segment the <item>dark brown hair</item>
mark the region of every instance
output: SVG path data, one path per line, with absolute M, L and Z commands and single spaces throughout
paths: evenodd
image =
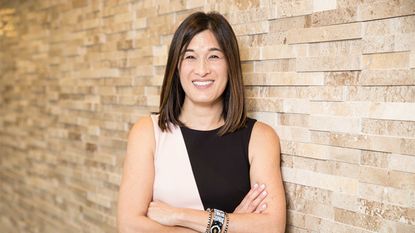
M 246 111 L 244 95 L 244 88 L 243 84 L 239 50 L 236 37 L 230 25 L 227 21 L 221 14 L 214 12 L 206 13 L 200 12 L 196 12 L 187 17 L 179 26 L 174 35 L 169 49 L 168 58 L 163 81 L 160 99 L 159 116 L 158 124 L 162 131 L 170 130 L 169 123 L 180 126 L 185 125 L 178 119 L 184 102 L 185 94 L 180 82 L 178 67 L 181 61 L 183 53 L 194 36 L 203 31 L 210 30 L 214 35 L 225 55 L 228 68 L 228 83 L 222 96 L 223 100 L 223 109 L 222 113 L 225 123 L 218 132 L 220 136 L 237 130 L 245 125 L 246 119 Z

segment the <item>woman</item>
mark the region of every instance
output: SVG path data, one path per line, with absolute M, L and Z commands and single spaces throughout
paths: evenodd
M 280 152 L 278 136 L 270 126 L 246 117 L 241 67 L 237 40 L 231 27 L 222 15 L 215 13 L 206 13 L 197 12 L 186 18 L 178 28 L 173 37 L 170 47 L 162 89 L 159 114 L 143 118 L 136 123 L 129 133 L 127 151 L 119 196 L 118 215 L 119 232 L 279 232 L 285 232 L 285 200 L 280 168 Z

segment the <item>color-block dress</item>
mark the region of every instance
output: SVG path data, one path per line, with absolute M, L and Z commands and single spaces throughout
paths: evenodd
M 216 135 L 220 128 L 206 131 L 196 130 L 184 127 L 171 126 L 172 132 L 162 132 L 158 125 L 158 115 L 151 115 L 153 122 L 156 144 L 154 159 L 155 169 L 155 174 L 153 190 L 153 200 L 164 202 L 175 207 L 188 208 L 203 210 L 209 208 L 216 208 L 228 212 L 233 212 L 250 189 L 250 178 L 249 174 L 250 166 L 248 158 L 248 147 L 253 125 L 257 121 L 248 117 L 246 126 L 233 133 L 222 136 Z

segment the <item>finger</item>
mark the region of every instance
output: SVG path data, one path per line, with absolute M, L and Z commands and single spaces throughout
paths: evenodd
M 258 194 L 254 200 L 252 200 L 250 204 L 248 209 L 249 209 L 250 213 L 251 212 L 255 211 L 266 197 L 269 194 L 265 191 L 267 190 L 262 191 L 260 194 Z
M 252 195 L 253 192 L 257 189 L 259 185 L 256 183 L 255 182 L 254 186 L 252 186 L 249 192 L 245 195 L 243 199 L 239 204 L 234 211 L 234 213 L 242 212 L 246 207 L 248 203 L 247 204 L 248 200 L 248 197 Z
M 266 210 L 267 206 L 268 207 L 266 203 L 261 203 L 263 204 L 259 205 L 257 209 L 256 209 L 254 213 L 261 213 Z
M 247 207 L 246 207 L 249 212 L 253 212 L 258 206 L 264 198 L 264 194 L 266 197 L 265 185 L 263 184 L 249 196 L 247 200 Z

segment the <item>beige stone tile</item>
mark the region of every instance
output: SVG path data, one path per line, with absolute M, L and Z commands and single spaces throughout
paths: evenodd
M 133 22 L 134 24 L 133 28 L 136 29 L 143 29 L 148 27 L 147 18 L 148 17 L 140 17 L 138 18 Z
M 308 28 L 296 28 L 289 30 L 287 38 L 287 44 L 306 43 L 314 42 L 331 41 L 343 40 L 350 39 L 357 39 L 362 38 L 362 23 L 352 23 L 350 24 L 334 25 L 328 26 Z
M 306 23 L 306 16 L 294 16 L 296 17 L 279 18 L 281 19 L 271 20 L 269 22 L 269 30 L 270 32 L 274 32 L 287 31 L 293 28 L 303 28 L 307 26 Z
M 366 70 L 376 70 L 381 69 L 379 70 L 390 69 L 408 69 L 409 67 L 409 52 L 398 52 L 394 53 L 389 53 L 373 54 L 363 55 L 362 58 L 362 68 Z
M 269 46 L 261 47 L 260 50 L 260 59 L 262 60 L 275 59 L 294 58 L 296 57 L 296 53 L 293 46 L 291 45 L 277 45 L 273 46 Z
M 359 205 L 358 197 L 341 193 L 335 192 L 333 192 L 331 196 L 331 203 L 334 208 L 337 208 L 346 210 L 354 212 L 359 212 Z
M 260 21 L 256 22 L 252 22 L 250 23 L 233 25 L 233 29 L 236 35 L 248 35 L 255 34 L 268 33 L 269 31 L 269 22 L 267 21 Z
M 413 156 L 403 155 L 395 154 L 391 154 L 389 157 L 389 164 L 388 168 L 392 170 L 400 171 L 405 172 L 411 173 L 415 173 L 415 157 Z
M 350 178 L 342 177 L 319 173 L 311 171 L 301 169 L 289 168 L 282 168 L 282 172 L 284 179 L 284 181 L 298 184 L 320 188 L 342 193 L 353 195 L 357 194 L 358 190 L 358 180 Z
M 318 216 L 312 215 L 310 214 L 305 216 L 305 226 L 309 231 L 313 231 L 318 230 L 320 226 L 320 223 L 322 220 L 323 219 Z
M 167 3 L 169 4 L 160 4 L 159 3 L 158 14 L 163 15 L 161 14 L 166 14 L 170 13 L 175 12 L 186 9 L 186 2 L 181 0 L 171 0 Z
M 373 3 L 364 3 L 358 6 L 358 10 L 359 20 L 369 20 L 400 16 L 412 14 L 415 10 L 415 3 L 410 0 L 403 0 L 398 2 L 392 1 L 381 1 Z
M 323 85 L 324 79 L 324 73 L 306 73 L 284 72 L 274 72 L 272 73 L 246 73 L 244 76 L 244 84 L 249 86 L 253 85 L 268 86 L 290 86 L 319 85 Z
M 254 72 L 254 65 L 252 61 L 243 61 L 242 63 L 241 61 L 243 76 L 246 73 L 250 73 Z
M 382 220 L 378 217 L 361 214 L 350 211 L 337 208 L 334 209 L 335 216 L 335 220 L 342 223 L 346 224 L 360 227 L 371 231 L 376 231 L 374 232 L 379 231 Z
M 398 189 L 390 187 L 386 187 L 385 190 L 384 199 L 384 203 L 401 206 L 404 206 L 410 208 L 415 208 L 415 192 L 413 189 L 407 190 Z
M 382 102 L 403 102 L 403 103 L 407 102 L 412 103 L 410 102 L 415 102 L 415 86 L 380 86 L 370 87 L 348 86 L 347 89 L 348 97 L 346 97 L 346 101 L 359 101 Z
M 412 112 L 415 106 L 414 107 L 412 103 L 391 103 L 387 102 L 389 103 L 374 103 L 370 104 L 370 106 L 368 116 L 370 118 L 386 119 L 401 120 L 407 120 L 411 121 L 414 120 L 412 116 Z
M 282 18 L 295 16 L 306 15 L 312 13 L 313 9 L 313 0 L 297 0 L 279 1 L 273 0 L 271 6 L 274 11 L 272 12 L 270 17 L 273 18 Z
M 415 137 L 415 122 L 411 121 L 403 121 L 389 120 L 367 119 L 362 119 L 362 132 L 365 133 L 369 134 L 386 135 L 402 137 Z
M 334 117 L 314 115 L 310 115 L 309 120 L 309 125 L 310 129 L 314 130 L 327 131 L 341 132 L 350 133 L 359 133 L 361 130 L 361 122 L 359 118 Z
M 395 223 L 396 227 L 396 232 L 403 233 L 410 233 L 415 231 L 415 225 L 413 224 L 407 224 L 401 223 L 397 222 L 399 223 Z
M 107 208 L 111 208 L 111 200 L 110 198 L 105 196 L 98 193 L 89 192 L 86 194 L 86 198 L 89 202 L 90 201 L 99 205 Z
M 397 171 L 390 171 L 389 173 L 390 187 L 393 187 L 404 190 L 415 190 L 415 175 L 414 173 L 410 173 Z
M 308 53 L 307 56 L 314 57 L 320 57 L 318 56 L 326 57 L 343 55 L 358 55 L 362 54 L 362 48 L 363 48 L 361 40 L 346 40 L 342 41 L 335 41 L 323 42 L 313 43 L 307 44 L 308 49 Z M 300 56 L 303 57 L 305 56 Z
M 293 167 L 292 160 L 293 156 L 287 155 L 282 153 L 281 156 L 281 167 L 287 167 L 291 168 Z M 281 139 L 280 141 L 282 142 L 285 141 Z
M 359 179 L 360 182 L 384 186 L 388 186 L 390 185 L 389 174 L 387 170 L 379 168 L 369 167 L 362 166 L 360 170 Z
M 385 187 L 383 186 L 373 184 L 365 183 L 359 183 L 358 188 L 359 186 L 359 191 L 358 196 L 365 199 L 374 201 L 381 202 L 383 203 L 385 200 Z
M 282 125 L 291 126 L 304 127 L 308 127 L 308 116 L 310 115 L 304 114 L 296 114 L 286 113 L 282 113 L 280 114 L 279 115 L 279 120 L 278 124 Z
M 329 146 L 329 152 L 330 158 L 331 160 L 336 161 L 354 164 L 358 164 L 361 156 L 361 150 L 347 148 L 339 147 Z
M 358 81 L 359 81 L 360 73 L 359 71 L 349 71 L 345 72 L 325 72 L 325 85 L 328 86 L 344 86 L 357 85 Z
M 313 12 L 326 11 L 336 9 L 336 0 L 314 0 L 313 3 Z
M 357 7 L 353 7 L 341 8 L 337 7 L 337 9 L 327 10 L 319 12 L 313 12 L 311 15 L 311 26 L 315 27 L 318 26 L 322 26 L 333 25 L 349 23 L 356 22 L 357 20 Z
M 358 117 L 378 119 L 392 120 L 413 121 L 412 113 L 412 109 L 415 108 L 412 103 L 397 103 L 387 102 L 381 103 L 373 102 L 310 102 L 309 113 L 312 114 L 326 115 L 337 116 L 343 116 Z
M 308 89 L 308 95 L 311 101 L 343 101 L 346 99 L 345 96 L 347 92 L 347 89 L 343 87 L 329 86 L 310 86 Z
M 305 214 L 302 213 L 297 211 L 292 210 L 288 210 L 287 213 L 287 222 L 292 226 L 302 227 L 302 229 L 305 225 Z M 298 232 L 300 232 L 299 230 Z
M 259 48 L 241 48 L 240 53 L 241 61 L 245 61 L 258 60 L 260 59 L 261 53 L 259 52 L 261 52 Z
M 240 24 L 253 22 L 258 21 L 264 21 L 268 19 L 269 15 L 270 12 L 268 8 L 264 7 L 249 7 L 249 8 L 242 10 L 237 10 L 229 12 L 228 21 L 232 24 Z
M 410 60 L 409 64 L 410 62 L 409 67 L 410 67 L 412 72 L 415 72 L 415 52 L 411 52 L 410 55 Z
M 384 85 L 390 86 L 397 85 L 415 85 L 415 70 L 395 69 L 397 70 L 363 70 L 358 80 L 358 85 L 371 85 L 369 86 Z
M 270 98 L 247 98 L 246 102 L 247 104 L 247 110 L 250 111 L 262 111 L 277 112 L 281 112 L 283 109 L 283 104 L 282 100 L 278 99 Z
M 280 117 L 278 113 L 270 112 L 252 112 L 248 113 L 248 116 L 252 117 L 271 126 L 271 127 L 275 127 L 278 125 L 279 119 Z
M 321 57 L 302 57 L 296 59 L 296 71 L 302 72 L 321 71 L 335 71 L 356 70 L 360 70 L 362 65 L 361 62 L 361 56 L 355 55 L 351 56 L 343 56 Z
M 321 224 L 320 222 L 319 231 L 317 232 L 325 233 L 329 233 L 333 232 L 340 233 L 347 233 L 351 232 L 356 233 L 369 233 L 373 231 L 366 230 L 361 228 L 362 227 L 357 227 L 353 225 L 348 225 L 341 223 L 338 222 L 334 220 L 328 219 L 322 219 Z
M 258 61 L 254 63 L 254 71 L 257 72 L 291 72 L 296 71 L 296 59 L 280 59 L 278 60 L 272 60 Z
M 187 0 L 186 3 L 186 9 L 190 9 L 203 7 L 205 4 L 205 0 Z
M 286 98 L 307 99 L 308 95 L 308 87 L 292 85 L 290 86 L 272 86 L 266 87 L 268 92 L 267 91 L 267 95 L 271 97 L 284 98 Z
M 360 202 L 359 207 L 362 213 L 367 215 L 374 216 L 378 216 L 383 218 L 383 219 L 392 221 L 405 223 L 407 224 L 411 224 L 415 221 L 413 212 L 414 210 L 399 206 L 391 205 L 373 201 L 369 201 L 364 199 L 360 199 Z
M 363 150 L 361 153 L 361 157 L 360 164 L 362 165 L 374 167 L 381 168 L 385 169 L 388 168 L 388 164 L 389 160 L 388 159 L 389 153 L 381 152 L 377 151 L 373 151 Z
M 310 101 L 306 99 L 296 99 L 292 98 L 294 99 L 285 99 L 282 101 L 283 105 L 283 112 L 298 113 L 310 113 L 309 106 Z
M 273 129 L 275 129 L 279 136 L 281 140 L 288 140 L 304 142 L 309 142 L 310 140 L 310 134 L 308 129 L 299 127 L 278 126 L 277 126 Z
M 411 138 L 405 138 L 401 140 L 400 146 L 401 152 L 399 153 L 410 155 L 415 155 L 415 140 Z
M 395 52 L 400 51 L 406 51 L 404 50 L 395 50 L 395 40 L 396 35 L 390 34 L 386 34 L 388 35 L 376 36 L 365 36 L 363 39 L 363 46 L 362 53 L 366 54 L 375 53 Z

